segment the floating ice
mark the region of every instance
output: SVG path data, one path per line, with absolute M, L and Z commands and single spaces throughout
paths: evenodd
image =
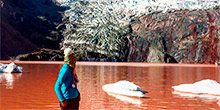
M 131 82 L 123 80 L 124 81 L 119 81 L 115 83 L 103 85 L 102 88 L 105 92 L 112 94 L 122 95 L 129 96 L 140 97 L 144 97 L 144 95 L 146 92 L 140 90 L 140 87 Z
M 207 79 L 205 80 L 199 81 L 192 84 L 183 84 L 176 86 L 171 87 L 175 90 L 174 91 L 173 94 L 177 94 L 183 97 L 190 97 L 188 98 L 199 97 L 204 99 L 206 99 L 202 101 L 207 102 L 212 102 L 218 100 L 217 104 L 220 106 L 220 84 L 217 82 L 213 80 Z
M 185 92 L 189 93 L 193 93 L 201 95 L 206 94 L 215 95 L 219 95 L 220 97 L 220 84 L 217 82 L 213 80 L 207 79 L 205 80 L 200 81 L 193 83 L 195 84 L 182 84 L 177 86 L 173 86 L 172 88 L 177 91 Z
M 0 73 L 5 73 L 3 72 L 10 73 L 21 73 L 22 71 L 22 67 L 18 66 L 14 63 L 13 62 L 9 64 L 0 64 Z

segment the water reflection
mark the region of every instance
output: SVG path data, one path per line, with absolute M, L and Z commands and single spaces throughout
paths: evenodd
M 125 102 L 139 105 L 143 103 L 142 100 L 139 99 L 141 98 L 129 97 L 121 95 L 114 94 L 108 93 L 108 95 L 115 97 L 115 98 L 120 100 L 121 101 Z
M 0 83 L 1 83 L 6 86 L 6 89 L 13 89 L 13 85 L 15 81 L 15 80 L 19 79 L 22 75 L 22 73 L 0 73 Z
M 219 95 L 217 104 L 220 106 L 220 97 Z
M 200 108 L 205 108 L 209 109 L 211 107 L 218 108 L 216 103 L 212 99 L 208 99 L 202 100 L 196 97 L 189 98 L 183 97 L 179 95 L 172 95 L 172 86 L 184 83 L 192 83 L 204 79 L 212 79 L 220 82 L 220 68 L 210 68 L 202 67 L 204 68 L 196 67 L 168 67 L 170 66 L 162 67 L 139 67 L 119 66 L 121 67 L 115 66 L 77 66 L 77 71 L 79 78 L 81 81 L 79 84 L 79 88 L 82 94 L 82 99 L 80 103 L 87 104 L 87 106 L 81 106 L 81 109 L 98 109 L 102 108 L 107 109 L 122 109 L 119 105 L 116 107 L 112 105 L 118 104 L 123 105 L 123 109 L 139 109 L 135 107 L 136 105 L 150 109 L 175 109 L 191 107 Z M 147 97 L 151 97 L 147 100 L 134 100 L 129 97 L 125 97 L 112 95 L 110 96 L 101 89 L 103 85 L 119 81 L 120 80 L 126 80 L 134 83 L 140 86 L 144 90 L 148 91 Z M 89 100 L 82 100 L 87 99 Z
M 174 97 L 185 98 L 190 98 L 188 99 L 193 98 L 200 98 L 202 102 L 209 103 L 216 102 L 216 101 L 219 96 L 209 95 L 203 95 L 195 94 L 187 93 L 183 93 L 175 91 L 171 92 L 176 96 Z
M 190 109 L 197 110 L 219 109 L 220 107 L 216 101 L 211 101 L 207 102 L 203 101 L 203 98 L 193 97 L 184 97 L 177 94 L 173 94 L 172 86 L 173 86 L 185 83 L 191 83 L 205 79 L 211 79 L 220 82 L 220 66 L 216 67 L 211 67 L 207 68 L 203 67 L 187 67 L 175 66 L 171 67 L 167 66 L 153 67 L 141 67 L 119 66 L 95 66 L 77 65 L 76 71 L 80 81 L 79 82 L 78 87 L 81 94 L 80 110 L 131 110 L 140 109 L 155 110 L 164 109 L 175 110 Z M 54 85 L 58 76 L 59 71 L 62 66 L 61 64 L 21 64 L 25 71 L 21 74 L 14 74 L 0 73 L 1 104 L 0 109 L 3 110 L 11 110 L 18 109 L 22 110 L 26 109 L 47 110 L 53 110 L 60 109 L 59 106 L 58 99 L 54 91 Z M 139 98 L 126 97 L 116 96 L 111 96 L 102 90 L 102 86 L 106 84 L 113 83 L 120 80 L 126 80 L 134 83 L 140 86 L 141 89 L 148 91 L 148 94 L 146 95 L 147 99 Z M 204 100 L 210 100 L 204 98 Z M 10 87 L 12 89 L 7 89 Z

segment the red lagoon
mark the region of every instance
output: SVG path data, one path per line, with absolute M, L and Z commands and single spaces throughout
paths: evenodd
M 182 96 L 174 93 L 172 86 L 173 86 L 185 83 L 193 83 L 205 79 L 211 79 L 220 83 L 220 66 L 213 65 L 193 64 L 176 64 L 142 63 L 117 63 L 95 62 L 78 62 L 77 65 L 76 72 L 78 75 L 80 82 L 78 83 L 78 87 L 81 94 L 80 109 L 85 110 L 132 110 L 136 109 L 141 110 L 158 110 L 162 109 L 177 110 L 206 110 L 211 109 L 216 110 L 220 109 L 220 105 L 218 105 L 217 100 L 212 100 L 211 98 L 203 97 L 196 97 Z M 16 64 L 23 67 L 23 73 L 0 73 L 0 110 L 25 109 L 30 109 L 59 110 L 58 99 L 54 91 L 54 85 L 58 76 L 58 74 L 63 62 L 47 62 L 15 61 Z M 116 82 L 122 80 L 126 80 L 132 82 L 140 86 L 141 89 L 148 92 L 144 98 L 138 98 L 116 95 L 109 95 L 101 89 L 103 85 Z M 2 63 L 9 63 L 9 61 L 0 61 Z

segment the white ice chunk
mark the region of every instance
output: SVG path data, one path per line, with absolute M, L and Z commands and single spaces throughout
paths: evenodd
M 124 81 L 119 81 L 115 83 L 103 85 L 102 88 L 103 90 L 109 93 L 117 94 L 122 95 L 130 96 L 139 97 L 144 97 L 144 95 L 145 93 L 140 90 L 140 87 L 131 82 L 123 80 Z
M 21 73 L 22 71 L 22 67 L 18 66 L 14 63 L 13 62 L 9 64 L 1 64 L 0 67 L 0 72 L 12 73 L 13 72 Z
M 174 91 L 173 94 L 177 94 L 184 97 L 188 97 L 191 98 L 196 97 L 205 98 L 204 102 L 212 102 L 217 100 L 217 103 L 220 107 L 220 84 L 217 82 L 213 80 L 207 79 L 205 80 L 199 81 L 192 84 L 183 84 L 176 86 L 171 87 L 175 90 Z
M 200 81 L 193 83 L 195 84 L 182 84 L 177 86 L 173 86 L 172 88 L 177 91 L 184 92 L 194 93 L 199 94 L 207 94 L 216 95 L 220 95 L 220 84 L 217 82 L 213 80 L 207 79 L 205 80 Z
M 15 63 L 10 63 L 6 68 L 4 71 L 5 72 L 11 72 L 15 69 L 17 65 L 13 64 Z

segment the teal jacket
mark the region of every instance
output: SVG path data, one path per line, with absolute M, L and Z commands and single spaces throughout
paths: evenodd
M 74 89 L 72 85 L 73 83 L 73 75 L 72 73 L 73 69 L 71 67 L 64 63 L 59 73 L 57 80 L 55 84 L 54 89 L 58 98 L 60 102 L 63 102 L 64 100 L 76 98 L 78 96 L 79 92 L 77 88 L 77 86 L 75 82 L 75 87 Z

